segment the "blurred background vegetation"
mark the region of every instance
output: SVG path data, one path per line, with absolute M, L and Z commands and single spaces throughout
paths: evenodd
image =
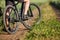
M 25 40 L 60 40 L 60 20 L 59 22 L 60 18 L 59 20 L 57 20 L 58 16 L 57 18 L 57 13 L 60 13 L 59 10 L 60 12 L 60 0 L 32 0 L 30 1 L 39 5 L 41 9 L 42 17 L 41 23 L 37 25 L 37 24 L 33 26 L 33 29 L 29 32 L 28 32 L 26 37 Z M 2 33 L 4 28 L 2 20 L 2 16 L 0 12 L 1 17 L 0 15 L 0 33 Z M 0 6 L 2 9 L 1 8 L 2 12 L 3 12 L 5 7 L 5 1 L 4 0 L 0 0 Z M 53 7 L 52 8 L 52 6 L 53 6 Z M 55 8 L 56 8 L 56 9 L 55 10 Z M 56 12 L 56 10 L 57 10 L 57 11 Z M 3 14 L 3 13 L 2 13 L 2 14 Z

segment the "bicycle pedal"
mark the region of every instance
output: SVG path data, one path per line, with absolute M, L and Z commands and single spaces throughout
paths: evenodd
M 28 15 L 28 17 L 33 17 L 33 15 Z
M 21 19 L 24 21 L 29 20 L 27 19 Z
M 15 19 L 14 18 L 14 22 L 19 22 L 19 20 Z

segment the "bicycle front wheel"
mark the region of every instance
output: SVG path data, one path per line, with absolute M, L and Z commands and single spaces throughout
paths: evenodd
M 3 19 L 5 27 L 7 32 L 11 34 L 16 32 L 18 28 L 18 23 L 13 20 L 18 18 L 18 16 L 17 11 L 16 11 L 14 6 L 10 5 L 8 5 L 5 9 L 3 16 Z
M 31 29 L 32 26 L 36 24 L 39 24 L 41 20 L 41 18 L 40 7 L 33 3 L 31 3 L 29 9 L 28 13 L 26 14 L 28 14 L 28 18 L 30 19 L 27 20 L 23 22 L 25 23 L 23 23 L 27 29 Z

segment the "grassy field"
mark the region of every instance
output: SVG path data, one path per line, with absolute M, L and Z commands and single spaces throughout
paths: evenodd
M 54 11 L 50 5 L 48 4 L 50 3 L 45 3 L 45 4 L 41 6 L 41 10 L 43 17 L 41 23 L 37 25 L 33 26 L 32 32 L 31 30 L 27 35 L 26 40 L 60 40 L 60 22 L 56 19 L 56 15 Z
M 45 1 L 44 2 L 42 2 L 46 4 L 42 4 L 41 8 L 41 12 L 43 16 L 41 23 L 37 25 L 33 26 L 32 32 L 31 30 L 27 35 L 26 40 L 60 40 L 60 23 L 56 18 L 56 14 L 52 8 L 49 4 L 50 3 L 45 3 Z M 53 0 L 52 2 L 58 3 L 60 1 L 58 0 Z M 50 2 L 48 1 L 46 1 L 46 2 Z M 42 0 L 42 1 L 43 1 L 44 0 Z

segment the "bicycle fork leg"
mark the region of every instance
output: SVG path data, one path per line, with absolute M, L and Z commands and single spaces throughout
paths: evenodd
M 23 1 L 21 8 L 21 13 L 20 14 L 22 20 L 23 13 L 24 3 Z
M 28 14 L 29 17 L 33 17 L 33 13 L 32 12 L 31 7 L 29 7 Z
M 30 14 L 29 12 L 28 15 L 28 16 L 33 17 L 33 15 L 31 7 L 29 7 Z

